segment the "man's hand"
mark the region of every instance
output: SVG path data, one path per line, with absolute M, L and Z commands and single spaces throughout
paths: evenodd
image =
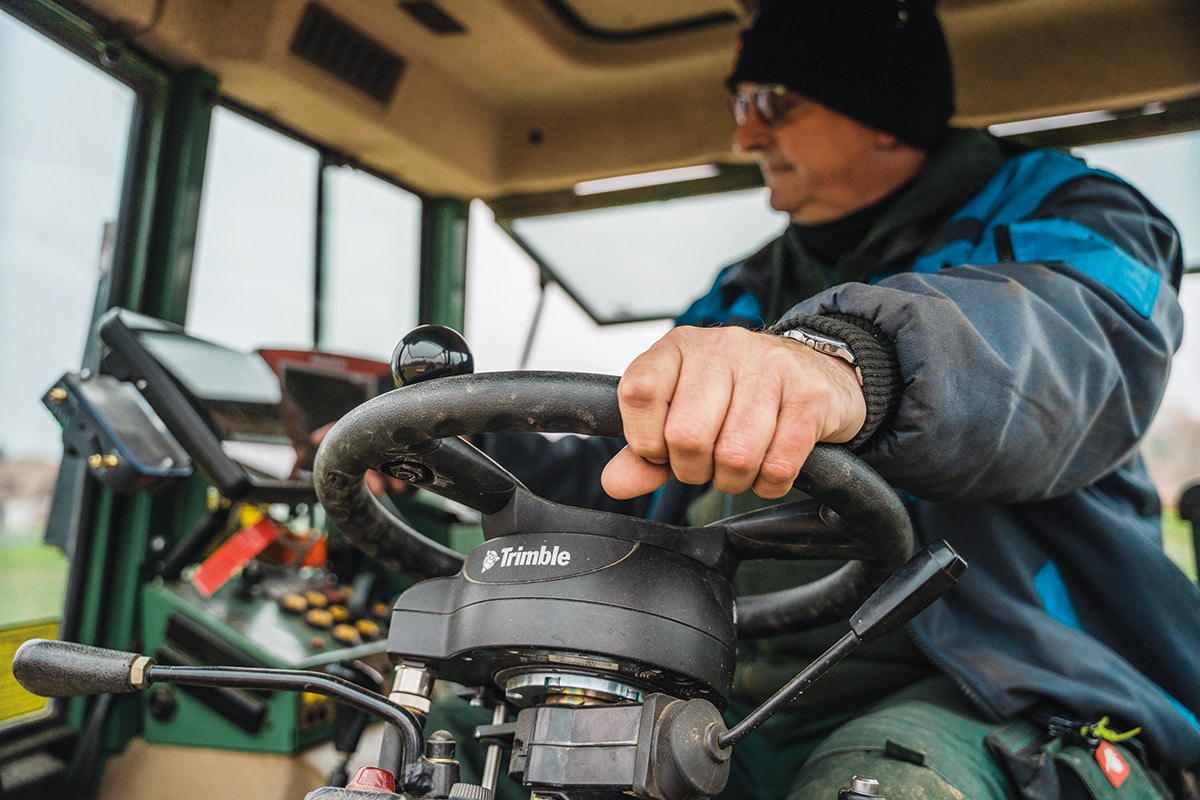
M 601 478 L 605 490 L 615 499 L 625 499 L 652 492 L 673 475 L 684 483 L 698 485 L 711 480 L 718 490 L 734 494 L 750 489 L 769 500 L 786 494 L 816 442 L 843 443 L 852 440 L 865 422 L 866 403 L 852 365 L 787 338 L 740 329 L 679 327 L 671 331 L 629 365 L 617 388 L 627 446 L 608 463 Z

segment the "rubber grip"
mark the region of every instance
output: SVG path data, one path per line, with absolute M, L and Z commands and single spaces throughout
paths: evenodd
M 917 553 L 894 573 L 867 599 L 850 620 L 850 628 L 863 643 L 876 641 L 915 616 L 957 583 L 967 567 L 966 561 L 943 539 L 932 544 Z
M 30 638 L 19 647 L 13 659 L 12 672 L 19 684 L 33 694 L 46 697 L 67 697 L 84 695 L 129 693 L 143 687 L 131 684 L 131 667 L 141 654 L 106 649 L 70 642 Z

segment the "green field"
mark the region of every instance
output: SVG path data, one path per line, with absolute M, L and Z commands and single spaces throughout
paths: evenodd
M 42 543 L 40 533 L 24 534 L 9 531 L 0 536 L 0 627 L 35 620 L 56 619 L 60 617 L 65 597 L 68 563 L 66 557 L 57 549 Z
M 1163 514 L 1164 548 L 1168 555 L 1195 581 L 1197 580 L 1197 568 L 1193 543 L 1193 534 L 1191 524 L 1181 519 L 1174 509 L 1167 509 Z

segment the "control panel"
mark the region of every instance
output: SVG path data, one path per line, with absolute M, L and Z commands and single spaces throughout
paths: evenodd
M 159 663 L 177 665 L 219 664 L 250 667 L 328 670 L 337 665 L 354 665 L 361 672 L 376 672 L 384 681 L 389 666 L 385 651 L 390 603 L 373 592 L 366 577 L 348 585 L 337 581 L 326 568 L 301 568 L 268 574 L 252 566 L 207 598 L 187 579 L 146 585 L 143 592 L 143 628 L 147 652 Z M 202 687 L 158 687 L 146 697 L 145 737 L 150 742 L 218 747 L 281 753 L 293 752 L 331 736 L 335 708 L 332 700 L 316 694 L 276 693 Z

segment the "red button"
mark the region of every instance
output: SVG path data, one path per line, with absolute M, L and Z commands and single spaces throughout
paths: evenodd
M 388 770 L 378 767 L 364 766 L 359 769 L 352 780 L 347 784 L 346 789 L 357 789 L 380 790 L 394 794 L 395 786 L 395 780 L 393 774 Z

